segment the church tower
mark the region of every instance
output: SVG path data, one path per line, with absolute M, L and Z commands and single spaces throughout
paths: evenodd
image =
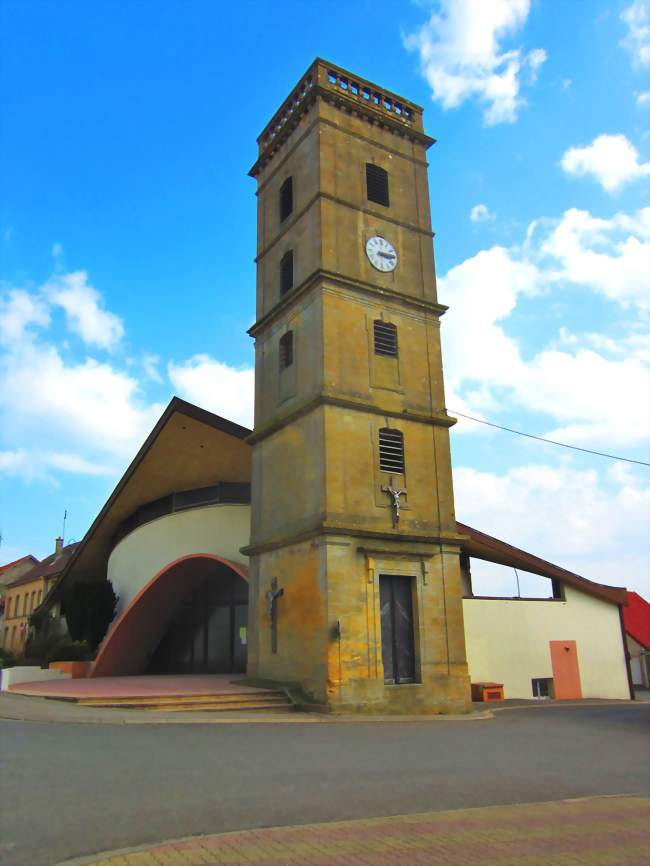
M 255 338 L 256 375 L 251 544 L 243 551 L 250 556 L 249 676 L 297 684 L 313 699 L 335 711 L 418 712 L 459 712 L 470 707 L 463 627 L 460 550 L 454 512 L 449 435 L 454 420 L 445 410 L 439 324 L 446 308 L 437 302 L 425 152 L 434 141 L 423 133 L 422 108 L 318 58 L 260 135 L 258 158 L 250 173 L 258 182 L 257 319 L 249 333 Z

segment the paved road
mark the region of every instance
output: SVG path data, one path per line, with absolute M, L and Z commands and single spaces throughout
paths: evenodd
M 167 725 L 131 726 L 0 721 L 2 794 L 0 860 L 8 866 L 46 866 L 74 856 L 196 834 L 252 827 L 282 825 L 617 793 L 650 794 L 649 705 L 507 709 L 489 721 L 319 725 Z

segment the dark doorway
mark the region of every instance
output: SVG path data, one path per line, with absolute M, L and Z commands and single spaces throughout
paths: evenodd
M 161 674 L 242 673 L 246 671 L 248 584 L 230 570 L 204 580 L 182 601 L 172 618 L 163 637 L 150 660 L 148 672 Z
M 415 681 L 415 664 L 412 601 L 412 578 L 407 576 L 389 575 L 379 575 L 380 592 L 382 655 L 385 683 L 390 684 L 411 683 Z

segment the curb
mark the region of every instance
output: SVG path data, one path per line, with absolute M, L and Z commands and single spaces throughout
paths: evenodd
M 301 830 L 316 829 L 333 824 L 348 825 L 360 824 L 380 820 L 394 820 L 407 819 L 431 813 L 427 812 L 413 812 L 394 815 L 323 822 L 311 822 L 304 824 L 263 826 L 244 828 L 216 833 L 192 835 L 162 840 L 152 843 L 99 852 L 70 859 L 53 864 L 53 866 L 95 866 L 99 863 L 120 856 L 126 856 L 140 853 L 145 854 L 152 849 L 162 845 L 186 844 L 216 837 L 222 837 L 261 830 L 291 830 L 299 827 Z M 544 806 L 554 804 L 565 804 L 598 801 L 608 799 L 645 799 L 644 795 L 624 793 L 597 795 L 544 801 L 502 804 L 495 804 L 457 809 L 440 810 L 435 814 L 469 813 L 494 809 L 515 808 L 519 806 Z

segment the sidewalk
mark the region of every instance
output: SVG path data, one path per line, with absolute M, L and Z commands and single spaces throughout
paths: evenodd
M 650 798 L 621 796 L 434 812 L 374 819 L 252 830 L 197 837 L 69 861 L 58 866 L 227 866 L 524 866 L 644 866 L 648 863 Z

